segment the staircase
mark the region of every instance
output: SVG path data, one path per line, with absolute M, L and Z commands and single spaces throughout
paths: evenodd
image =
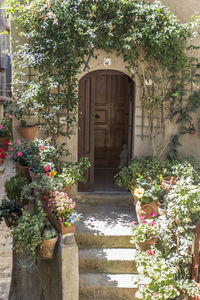
M 134 280 L 138 276 L 136 273 L 136 267 L 134 259 L 136 251 L 130 241 L 131 231 L 130 224 L 136 217 L 131 198 L 130 193 L 104 194 L 94 194 L 96 195 L 82 193 L 81 198 L 77 205 L 78 210 L 83 214 L 83 218 L 77 227 L 76 232 L 76 239 L 79 249 L 79 255 L 80 289 L 79 300 L 132 300 L 136 299 L 135 295 L 136 291 L 134 284 Z

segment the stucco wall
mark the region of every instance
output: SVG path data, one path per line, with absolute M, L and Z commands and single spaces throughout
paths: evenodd
M 141 88 L 137 77 L 134 78 L 135 86 L 135 129 L 133 133 L 133 156 L 144 156 L 152 154 L 152 149 L 151 144 L 148 137 L 148 127 L 147 118 L 144 121 L 143 139 L 141 133 L 141 116 L 142 112 L 140 100 L 141 92 Z M 110 70 L 117 70 L 129 75 L 125 67 L 125 64 L 122 57 L 116 55 L 116 53 L 108 54 L 103 51 L 99 51 L 94 54 L 97 54 L 97 59 L 91 58 L 89 65 L 90 69 L 85 72 L 83 70 L 78 76 L 79 80 L 88 72 L 105 69 Z M 180 22 L 185 22 L 189 20 L 192 15 L 200 13 L 200 0 L 162 0 L 161 2 L 171 9 L 171 11 L 175 13 L 180 20 Z M 200 130 L 195 122 L 194 123 L 197 129 L 197 133 L 192 136 L 189 134 L 184 135 L 181 139 L 182 146 L 178 149 L 182 157 L 188 156 L 190 154 L 194 155 L 200 162 L 200 151 L 198 151 L 199 142 Z M 78 156 L 78 137 L 77 133 L 79 128 L 74 128 L 70 140 L 66 137 L 60 137 L 59 142 L 66 142 L 67 145 L 72 155 L 66 158 L 67 160 L 76 161 Z M 169 136 L 176 133 L 178 129 L 178 125 L 174 122 L 175 124 L 169 123 L 167 127 L 167 136 Z M 15 27 L 12 23 L 11 31 L 13 40 L 18 39 Z M 104 58 L 108 58 L 108 56 L 111 60 L 111 66 L 104 66 Z M 17 138 L 19 136 L 17 128 L 18 128 L 18 122 L 14 122 L 14 130 Z M 200 45 L 200 39 L 196 42 Z M 153 3 L 153 0 L 149 0 L 149 2 Z M 41 131 L 38 136 L 42 136 Z M 80 69 L 84 70 L 84 66 Z

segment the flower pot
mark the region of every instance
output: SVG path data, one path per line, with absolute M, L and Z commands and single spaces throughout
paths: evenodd
M 62 192 L 66 193 L 67 195 L 69 193 L 71 189 L 71 185 L 67 185 L 63 188 Z
M 28 166 L 24 166 L 19 163 L 17 163 L 17 174 L 21 176 L 26 177 L 30 182 L 31 178 L 29 172 L 29 168 Z
M 22 137 L 27 139 L 28 140 L 33 140 L 36 136 L 38 130 L 38 126 L 32 126 L 28 127 L 19 127 L 19 130 Z
M 8 227 L 15 227 L 17 224 L 17 219 L 22 215 L 21 211 L 16 211 L 18 212 L 14 212 L 4 216 L 4 218 L 5 222 Z
M 46 259 L 52 259 L 54 255 L 54 251 L 56 243 L 58 239 L 58 236 L 56 236 L 56 237 L 49 240 L 43 240 L 40 246 L 39 253 L 41 258 Z
M 29 169 L 29 174 L 33 182 L 34 181 L 40 180 L 39 177 L 41 175 L 46 175 L 53 179 L 55 177 L 50 173 L 52 172 L 40 173 L 36 173 L 32 171 Z
M 135 241 L 136 249 L 137 249 L 141 251 L 146 251 L 150 249 L 153 244 L 154 246 L 157 242 L 158 238 L 156 237 L 148 240 L 147 240 L 144 242 Z
M 133 202 L 133 203 L 135 207 L 138 201 L 138 198 L 136 197 L 134 193 L 136 188 L 136 186 L 131 186 L 130 190 L 134 201 Z
M 139 200 L 136 205 L 136 211 L 138 222 L 141 223 L 142 221 L 142 220 L 141 216 L 145 216 L 145 219 L 149 219 L 153 218 L 152 214 L 156 214 L 155 215 L 154 217 L 158 217 L 158 203 L 157 201 L 153 201 L 147 204 L 141 204 L 141 203 Z
M 63 222 L 59 222 L 59 221 L 53 212 L 50 211 L 50 209 L 46 209 L 46 210 L 48 213 L 47 217 L 49 220 L 51 222 L 58 232 L 59 232 L 63 235 L 71 233 L 75 233 L 75 223 L 71 224 L 71 226 L 65 226 Z
M 165 193 L 168 193 L 172 185 L 176 185 L 176 183 L 178 180 L 178 178 L 174 178 L 174 180 L 172 184 L 170 183 L 171 177 L 165 177 L 162 179 L 161 186 Z
M 160 216 L 167 216 L 167 210 L 163 209 L 159 207 L 158 208 L 158 212 Z

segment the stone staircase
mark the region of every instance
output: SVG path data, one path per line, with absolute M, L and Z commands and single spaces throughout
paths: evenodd
M 76 239 L 79 249 L 80 293 L 79 300 L 132 300 L 136 299 L 135 295 L 136 291 L 134 284 L 134 280 L 137 276 L 135 261 L 134 259 L 136 251 L 130 242 L 131 230 L 130 225 L 131 221 L 136 220 L 136 217 L 130 194 L 126 193 L 120 193 L 116 194 L 83 194 L 77 205 L 78 210 L 82 213 L 84 217 L 78 225 L 76 231 Z

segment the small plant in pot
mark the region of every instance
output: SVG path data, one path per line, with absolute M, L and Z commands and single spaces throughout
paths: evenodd
M 12 125 L 11 118 L 8 117 L 10 116 L 5 116 L 0 122 L 0 144 L 1 148 L 5 148 L 3 149 L 7 150 L 8 144 L 9 141 L 12 133 Z
M 43 210 L 39 201 L 38 202 L 38 211 L 29 213 L 24 210 L 21 217 L 18 221 L 17 227 L 13 228 L 11 233 L 13 237 L 13 250 L 17 252 L 24 253 L 26 258 L 20 262 L 20 266 L 26 268 L 30 268 L 34 265 L 37 254 L 43 239 L 42 235 L 44 231 L 44 229 L 50 227 L 49 222 L 46 218 L 46 214 Z
M 50 196 L 48 200 L 48 212 L 49 212 L 48 216 L 50 220 L 57 230 L 62 234 L 71 233 L 69 232 L 74 233 L 75 231 L 75 223 L 79 222 L 82 217 L 80 213 L 79 215 L 75 210 L 76 203 L 65 193 L 63 192 L 56 191 L 54 192 L 50 192 Z
M 89 158 L 80 158 L 80 161 L 73 163 L 71 162 L 67 163 L 66 162 L 62 168 L 61 172 L 57 175 L 56 179 L 61 183 L 63 187 L 63 191 L 67 193 L 70 190 L 71 186 L 79 182 L 83 182 L 86 183 L 86 178 L 84 177 L 84 173 L 91 165 L 89 160 L 87 159 Z
M 142 223 L 138 225 L 133 224 L 131 242 L 133 242 L 136 244 L 136 248 L 139 250 L 144 251 L 148 250 L 153 245 L 155 245 L 158 239 L 158 229 L 159 223 L 156 219 L 156 222 L 155 219 L 148 219 L 146 220 L 145 216 L 142 216 Z
M 27 204 L 27 199 L 23 199 L 25 200 L 21 201 L 21 194 L 24 187 L 28 185 L 28 182 L 26 178 L 18 175 L 12 177 L 5 182 L 5 191 L 8 198 L 13 201 L 19 206 L 23 206 L 23 205 Z
M 42 240 L 40 246 L 39 253 L 41 258 L 46 259 L 52 259 L 54 255 L 54 251 L 56 243 L 58 239 L 58 235 L 57 232 L 53 226 L 50 223 L 46 225 L 42 233 Z
M 0 222 L 4 219 L 8 227 L 10 227 L 15 226 L 18 219 L 21 215 L 22 214 L 21 209 L 15 202 L 15 201 L 5 198 L 4 198 L 0 206 Z
M 140 176 L 137 181 L 138 188 L 135 189 L 134 194 L 136 196 L 138 200 L 136 204 L 136 210 L 138 221 L 141 222 L 141 215 L 145 215 L 146 218 L 151 218 L 153 214 L 155 218 L 156 217 L 158 216 L 158 200 L 163 198 L 164 194 L 164 193 L 160 185 L 161 184 L 157 184 L 157 181 L 148 181 L 141 176 Z

